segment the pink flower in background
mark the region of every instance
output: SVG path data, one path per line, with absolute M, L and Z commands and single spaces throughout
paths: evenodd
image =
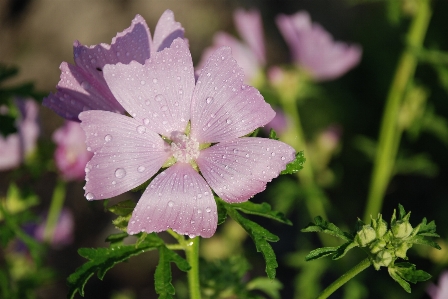
M 88 146 L 95 154 L 86 167 L 85 195 L 88 200 L 109 198 L 120 194 L 140 185 L 155 175 L 168 159 L 174 164 L 154 177 L 140 199 L 129 222 L 128 233 L 133 234 L 141 232 L 159 232 L 171 228 L 178 233 L 193 236 L 211 237 L 217 228 L 217 209 L 211 188 L 219 197 L 228 202 L 242 202 L 265 189 L 266 184 L 279 174 L 295 156 L 294 149 L 279 141 L 260 138 L 241 137 L 266 124 L 274 117 L 275 113 L 255 88 L 243 84 L 244 75 L 231 55 L 231 50 L 227 47 L 220 48 L 209 58 L 195 83 L 193 64 L 187 44 L 181 39 L 176 39 L 169 48 L 155 54 L 142 65 L 136 62 L 104 66 L 104 77 L 113 94 L 131 117 L 105 111 L 88 111 L 80 114 L 81 126 L 86 132 Z
M 78 122 L 66 121 L 64 126 L 55 131 L 53 135 L 53 140 L 57 145 L 54 156 L 57 167 L 65 180 L 83 180 L 85 175 L 85 167 L 88 161 L 92 158 L 93 154 L 87 151 L 85 143 L 85 134 Z
M 244 41 L 244 44 L 231 35 L 223 32 L 219 32 L 214 36 L 213 45 L 204 51 L 200 62 L 197 67 L 198 70 L 202 69 L 209 57 L 219 48 L 223 46 L 229 46 L 232 50 L 232 55 L 243 69 L 245 73 L 246 81 L 250 81 L 255 78 L 260 69 L 263 68 L 266 63 L 264 42 L 262 22 L 261 16 L 259 12 L 255 10 L 248 11 L 238 10 L 234 14 L 234 19 L 237 30 Z
M 430 284 L 427 290 L 428 293 L 432 299 L 444 299 L 448 298 L 448 271 L 444 271 L 439 277 L 438 286 L 434 285 L 435 284 Z
M 38 105 L 32 100 L 25 100 L 17 99 L 16 102 L 20 112 L 20 115 L 16 122 L 17 132 L 4 137 L 0 134 L 0 171 L 16 168 L 21 164 L 26 156 L 34 151 L 39 134 L 38 115 Z
M 74 218 L 72 212 L 67 208 L 63 208 L 59 216 L 57 224 L 56 224 L 51 243 L 52 247 L 59 247 L 71 244 L 73 242 Z M 46 223 L 46 216 L 44 219 L 37 227 L 34 233 L 36 239 L 40 241 L 44 241 L 44 234 Z
M 173 12 L 167 9 L 162 15 L 155 29 L 154 38 L 151 38 L 150 32 L 144 19 L 138 14 L 133 20 L 131 26 L 113 38 L 111 45 L 103 44 L 88 47 L 80 44 L 78 40 L 74 42 L 74 56 L 75 66 L 64 62 L 60 65 L 61 74 L 56 93 L 50 95 L 44 99 L 43 104 L 53 110 L 59 115 L 69 120 L 78 121 L 78 116 L 80 112 L 88 110 L 101 110 L 124 113 L 124 109 L 117 101 L 109 89 L 103 75 L 103 69 L 106 64 L 122 63 L 127 64 L 132 61 L 136 61 L 142 64 L 151 56 L 158 51 L 170 46 L 173 40 L 184 35 L 184 30 L 179 23 L 175 22 Z
M 309 13 L 302 11 L 290 16 L 284 15 L 279 15 L 276 20 L 277 24 L 291 51 L 295 63 L 307 70 L 314 80 L 321 81 L 336 79 L 358 64 L 361 58 L 362 51 L 360 47 L 356 45 L 349 45 L 345 43 L 334 41 L 331 35 L 318 24 L 312 23 Z
M 274 118 L 267 124 L 262 128 L 265 133 L 269 134 L 271 129 L 272 129 L 278 134 L 282 134 L 288 127 L 288 121 L 287 117 L 281 109 L 275 109 L 276 114 Z

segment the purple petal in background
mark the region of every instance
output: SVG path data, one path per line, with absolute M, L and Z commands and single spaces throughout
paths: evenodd
M 427 290 L 428 294 L 430 295 L 431 299 L 444 299 L 448 298 L 448 271 L 444 271 L 439 277 L 438 286 L 434 285 L 435 284 L 430 284 Z

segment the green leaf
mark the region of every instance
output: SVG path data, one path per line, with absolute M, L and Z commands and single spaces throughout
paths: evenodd
M 158 247 L 164 245 L 163 241 L 154 233 L 151 233 L 139 246 L 133 245 L 112 246 L 108 248 L 82 248 L 78 250 L 79 254 L 89 260 L 68 277 L 67 281 L 69 288 L 67 298 L 74 298 L 77 292 L 82 296 L 84 296 L 84 286 L 92 275 L 96 272 L 98 272 L 98 278 L 102 280 L 107 271 L 117 264 L 126 260 L 133 256 L 138 255 L 148 250 L 156 249 Z M 118 236 L 118 234 L 111 238 L 115 240 Z
M 215 197 L 215 200 L 217 204 L 218 216 L 218 225 L 224 223 L 227 217 L 227 213 L 226 204 L 224 201 L 219 198 Z
M 407 262 L 398 263 L 393 266 L 388 268 L 389 273 L 393 279 L 397 281 L 408 293 L 411 293 L 411 289 L 409 283 L 405 282 L 407 281 L 415 284 L 420 281 L 425 281 L 431 278 L 430 274 L 422 270 L 417 270 L 415 265 Z
M 260 128 L 255 129 L 252 133 L 251 133 L 247 136 L 249 137 L 257 137 L 258 134 L 260 130 Z
M 122 244 L 124 239 L 129 236 L 127 233 L 123 232 L 124 233 L 119 233 L 113 234 L 108 236 L 105 241 L 110 243 L 111 245 L 112 246 L 120 244 Z
M 336 260 L 342 258 L 349 250 L 358 246 L 355 242 L 348 241 L 350 242 L 347 242 L 338 247 L 337 251 L 336 252 L 332 257 L 333 260 Z
M 248 201 L 245 202 L 232 204 L 232 208 L 239 210 L 247 214 L 251 214 L 260 216 L 275 220 L 288 225 L 292 225 L 292 222 L 288 219 L 287 219 L 283 213 L 277 211 L 273 211 L 268 203 L 264 203 L 258 204 Z
M 291 162 L 286 165 L 286 169 L 281 172 L 280 174 L 292 174 L 296 173 L 302 169 L 303 169 L 303 164 L 305 163 L 306 159 L 304 156 L 304 155 L 303 151 L 301 151 L 296 153 L 296 157 L 294 161 Z
M 403 219 L 406 215 L 406 213 L 404 207 L 400 204 L 398 204 L 399 212 L 399 220 Z
M 427 219 L 425 218 L 423 218 L 422 222 L 421 222 L 419 230 L 417 234 L 417 235 L 421 236 L 436 237 L 441 237 L 436 233 L 436 225 L 434 221 L 432 221 L 429 223 L 427 223 Z
M 396 271 L 393 267 L 389 267 L 388 270 L 389 274 L 396 282 L 400 284 L 400 285 L 406 292 L 411 293 L 411 289 L 409 283 L 406 282 Z
M 306 261 L 309 261 L 321 258 L 336 253 L 338 247 L 325 247 L 321 248 L 318 248 L 314 250 L 311 251 L 305 258 Z
M 134 201 L 130 200 L 125 200 L 107 208 L 109 211 L 119 216 L 126 216 L 132 213 L 136 205 L 136 204 Z
M 353 241 L 353 237 L 351 234 L 344 232 L 337 227 L 337 226 L 332 223 L 325 221 L 322 217 L 318 216 L 314 218 L 315 222 L 316 223 L 311 223 L 305 228 L 300 231 L 305 232 L 323 232 L 342 239 L 346 241 Z
M 269 135 L 269 139 L 279 140 L 279 138 L 278 138 L 276 133 L 274 129 L 271 128 L 270 131 Z
M 172 299 L 175 292 L 174 286 L 171 284 L 172 278 L 170 263 L 174 262 L 181 271 L 187 271 L 191 268 L 187 261 L 171 250 L 164 245 L 159 246 L 159 263 L 156 269 L 155 274 L 155 287 L 156 293 L 160 295 L 158 299 L 164 298 L 168 299 Z
M 264 277 L 257 277 L 247 283 L 247 289 L 250 290 L 258 290 L 262 291 L 267 294 L 270 298 L 275 299 L 280 299 L 280 290 L 283 286 L 280 281 L 279 281 L 275 279 L 271 279 Z
M 415 244 L 425 245 L 430 246 L 437 249 L 441 250 L 441 248 L 436 242 L 426 238 L 422 236 L 416 235 L 418 236 L 414 236 L 410 241 Z

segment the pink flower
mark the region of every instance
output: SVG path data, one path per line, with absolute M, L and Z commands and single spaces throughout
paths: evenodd
M 73 242 L 74 218 L 71 211 L 67 208 L 63 208 L 59 216 L 58 221 L 55 227 L 52 239 L 50 244 L 54 247 L 59 247 L 71 244 Z M 44 241 L 44 232 L 45 230 L 47 217 L 44 217 L 43 221 L 38 225 L 34 233 L 36 239 L 40 241 Z
M 193 64 L 187 44 L 181 39 L 176 39 L 169 48 L 155 54 L 142 65 L 136 62 L 104 66 L 104 77 L 113 94 L 131 117 L 105 111 L 88 111 L 80 114 L 81 126 L 86 132 L 87 144 L 95 154 L 86 167 L 85 195 L 88 200 L 109 198 L 127 191 L 143 183 L 155 175 L 163 165 L 172 165 L 155 176 L 143 194 L 134 211 L 128 226 L 128 234 L 135 234 L 141 232 L 159 232 L 170 228 L 179 233 L 194 236 L 212 237 L 217 227 L 217 208 L 211 189 L 226 202 L 242 202 L 265 189 L 266 184 L 279 174 L 295 157 L 293 148 L 279 141 L 260 138 L 241 137 L 266 124 L 274 117 L 275 113 L 255 88 L 243 84 L 244 75 L 231 55 L 231 50 L 227 47 L 220 48 L 209 58 L 195 83 Z
M 277 25 L 290 48 L 295 63 L 307 70 L 314 80 L 321 81 L 336 79 L 358 64 L 360 60 L 362 52 L 361 48 L 356 45 L 350 45 L 340 42 L 335 42 L 330 34 L 323 29 L 319 24 L 311 23 L 311 18 L 307 12 L 302 11 L 290 16 L 281 15 L 276 18 Z
M 430 284 L 427 290 L 428 293 L 432 299 L 444 299 L 448 298 L 448 271 L 444 271 L 440 276 L 439 278 L 438 287 L 434 284 Z
M 92 158 L 93 154 L 87 151 L 85 143 L 85 134 L 78 122 L 66 121 L 64 126 L 55 131 L 53 135 L 53 140 L 57 145 L 54 155 L 55 161 L 58 168 L 65 180 L 80 180 L 84 179 L 85 173 L 85 167 L 88 161 Z
M 142 64 L 153 54 L 170 46 L 173 40 L 184 35 L 184 30 L 179 23 L 175 22 L 173 12 L 167 9 L 162 15 L 156 27 L 153 40 L 144 19 L 138 14 L 133 20 L 131 26 L 113 38 L 111 45 L 103 44 L 88 47 L 80 44 L 78 40 L 74 42 L 74 54 L 75 66 L 64 62 L 60 65 L 61 74 L 56 93 L 50 95 L 44 99 L 43 104 L 53 110 L 59 115 L 69 120 L 78 121 L 78 116 L 80 112 L 88 110 L 103 110 L 124 113 L 124 109 L 117 101 L 109 89 L 103 75 L 103 69 L 106 64 L 112 64 L 121 63 L 128 64 L 132 61 L 136 61 Z
M 282 134 L 288 127 L 288 119 L 287 117 L 282 110 L 278 109 L 275 110 L 276 113 L 275 117 L 267 124 L 263 127 L 263 131 L 268 134 L 269 134 L 271 129 L 272 129 L 278 134 Z
M 18 99 L 16 102 L 19 108 L 21 114 L 16 123 L 17 129 L 17 133 L 11 134 L 6 137 L 0 136 L 0 171 L 16 168 L 22 163 L 26 156 L 34 151 L 39 134 L 38 115 L 38 105 L 32 100 L 24 100 Z
M 255 78 L 257 74 L 266 63 L 264 41 L 261 15 L 258 11 L 254 10 L 247 12 L 243 10 L 237 10 L 234 15 L 234 19 L 238 32 L 245 42 L 243 43 L 232 36 L 223 32 L 219 32 L 214 36 L 213 45 L 204 51 L 200 62 L 197 69 L 201 69 L 205 64 L 208 58 L 220 47 L 227 46 L 232 49 L 232 55 L 243 69 L 245 73 L 246 80 L 250 81 Z

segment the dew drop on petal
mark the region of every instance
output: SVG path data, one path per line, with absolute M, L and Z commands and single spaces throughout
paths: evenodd
M 159 94 L 155 96 L 155 100 L 158 102 L 163 101 L 161 100 L 165 100 L 164 99 L 163 95 Z
M 120 178 L 120 179 L 126 176 L 126 173 L 125 169 L 121 168 L 117 168 L 115 171 L 115 177 Z
M 90 201 L 94 199 L 95 198 L 93 193 L 89 192 L 86 194 L 86 199 Z
M 207 97 L 206 100 L 207 104 L 211 104 L 213 101 L 213 97 Z
M 145 85 L 146 82 L 143 80 L 140 81 L 141 85 Z
M 163 111 L 167 111 L 168 109 L 169 108 L 165 105 L 160 108 L 162 112 Z
M 145 171 L 145 167 L 144 166 L 140 166 L 136 169 L 139 170 L 137 171 L 141 173 Z
M 87 147 L 87 151 L 91 151 L 92 150 L 91 147 Z
M 90 88 L 90 84 L 88 82 L 84 81 L 81 83 L 82 88 L 85 88 L 83 89 L 88 90 Z
M 85 168 L 85 172 L 88 173 L 89 173 L 91 169 L 90 168 L 86 166 Z
M 168 204 L 169 207 L 173 207 L 174 206 L 174 202 L 173 201 L 169 201 Z
M 285 160 L 285 157 L 283 156 L 282 155 L 281 160 Z
M 159 81 L 155 78 L 151 81 L 153 81 L 153 83 L 157 83 Z
M 116 181 L 112 181 L 112 185 L 116 185 Z
M 232 122 L 232 120 L 231 119 L 227 119 L 226 122 L 227 124 L 231 124 Z
M 211 210 L 208 206 L 206 209 L 207 214 L 208 213 L 212 212 L 211 211 Z
M 148 118 L 144 118 L 143 121 L 144 124 L 147 125 L 151 122 L 150 121 Z
M 104 138 L 105 141 L 108 142 L 112 140 L 112 136 L 109 134 L 107 134 Z
M 141 134 L 146 132 L 146 128 L 143 126 L 139 126 L 135 129 L 137 129 L 137 132 Z
M 272 151 L 271 156 L 275 156 L 275 152 L 273 152 Z
M 200 210 L 199 208 L 197 211 L 198 214 L 201 214 L 202 212 L 201 208 Z

